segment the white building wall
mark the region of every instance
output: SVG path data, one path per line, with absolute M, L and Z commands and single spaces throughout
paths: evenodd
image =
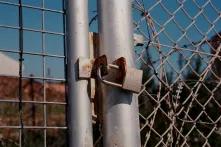
M 14 76 L 18 76 L 19 74 L 19 62 L 12 58 L 4 54 L 0 53 L 0 76 L 3 75 Z

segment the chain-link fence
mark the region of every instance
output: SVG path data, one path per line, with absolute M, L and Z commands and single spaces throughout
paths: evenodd
M 200 1 L 194 0 L 173 0 L 169 1 L 163 0 L 156 0 L 150 1 L 146 0 L 134 0 L 132 4 L 133 8 L 133 14 L 134 35 L 138 37 L 138 42 L 135 43 L 136 63 L 137 67 L 143 70 L 144 74 L 142 91 L 139 94 L 140 133 L 142 146 L 220 146 L 221 133 L 220 120 L 221 116 L 220 81 L 221 74 L 219 69 L 221 65 L 220 57 L 221 41 L 221 2 L 216 0 L 204 0 Z M 102 124 L 98 124 L 95 128 L 95 146 L 102 146 Z M 91 24 L 96 26 L 96 13 L 91 19 Z
M 169 1 L 161 0 L 151 1 L 135 0 L 133 4 L 134 30 L 138 34 L 144 36 L 144 43 L 135 47 L 137 65 L 144 71 L 143 88 L 139 95 L 139 101 L 141 136 L 142 146 L 221 146 L 220 120 L 221 116 L 220 81 L 221 74 L 219 69 L 221 65 L 220 63 L 221 35 L 220 31 L 221 27 L 221 5 L 220 1 L 212 0 L 173 0 Z
M 21 146 L 66 146 L 66 117 L 65 76 L 66 62 L 65 51 L 64 20 L 64 0 L 58 0 L 54 1 L 46 0 L 39 1 L 25 0 L 1 0 L 0 3 L 0 146 L 8 147 Z
M 221 112 L 221 86 L 221 73 L 219 69 L 221 65 L 220 55 L 221 29 L 221 2 L 217 0 L 148 0 L 133 0 L 134 33 L 143 39 L 134 48 L 136 55 L 136 66 L 144 71 L 143 88 L 139 94 L 140 130 L 142 146 L 221 146 L 221 128 L 220 124 Z M 51 1 L 47 0 L 38 1 L 22 0 L 0 0 L 0 7 L 0 127 L 0 146 L 67 146 L 66 127 L 66 92 L 65 87 L 66 75 L 65 19 L 64 0 Z M 103 146 L 102 124 L 94 123 L 93 128 L 94 146 Z M 89 7 L 93 10 L 89 11 L 92 21 L 89 21 L 92 31 L 97 31 L 97 22 L 93 22 L 97 17 L 94 1 L 89 1 Z

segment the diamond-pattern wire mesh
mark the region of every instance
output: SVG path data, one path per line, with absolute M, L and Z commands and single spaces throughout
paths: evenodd
M 65 146 L 67 145 L 66 132 L 67 127 L 65 118 L 66 110 L 65 83 L 65 66 L 66 62 L 65 49 L 65 33 L 64 4 L 63 0 L 56 1 L 44 0 L 35 1 L 25 0 L 0 0 L 0 63 L 1 67 L 0 68 L 0 146 Z
M 134 33 L 144 36 L 144 44 L 138 44 L 135 48 L 137 66 L 144 70 L 143 88 L 139 95 L 140 127 L 142 146 L 221 146 L 221 86 L 221 74 L 220 70 L 221 64 L 220 56 L 221 44 L 221 2 L 214 0 L 204 0 L 200 1 L 194 0 L 173 0 L 169 1 L 163 0 L 155 0 L 151 1 L 139 0 L 133 0 Z

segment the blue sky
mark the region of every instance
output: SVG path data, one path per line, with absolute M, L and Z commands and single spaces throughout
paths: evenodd
M 0 27 L 0 49 L 7 50 L 18 51 L 19 45 L 19 38 L 18 40 L 19 33 L 17 29 L 8 29 Z M 64 39 L 62 35 L 46 34 L 44 36 L 45 48 L 44 53 L 62 56 L 64 53 Z M 23 24 L 25 28 L 41 30 L 42 28 L 42 10 L 35 10 L 28 8 L 23 8 Z M 26 75 L 34 74 L 36 76 L 43 76 L 43 58 L 40 56 L 24 54 L 24 64 L 25 68 L 24 73 Z M 0 4 L 0 25 L 6 25 L 18 27 L 18 7 L 4 4 Z M 24 51 L 29 52 L 42 53 L 42 33 L 29 31 L 24 31 Z M 49 12 L 45 11 L 44 14 L 45 17 L 44 22 L 44 30 L 59 33 L 63 33 L 63 15 L 59 13 Z M 58 59 L 53 57 L 45 57 L 45 68 L 46 76 L 50 68 L 50 77 L 60 78 L 64 78 L 64 60 L 61 58 Z M 160 4 L 155 7 L 151 7 L 158 2 L 155 0 L 144 0 L 145 6 L 146 9 L 150 9 L 150 13 L 154 20 L 156 20 L 161 25 L 165 23 L 170 17 L 162 7 Z M 165 32 L 168 33 L 171 38 L 176 41 L 183 34 L 172 20 L 165 26 Z M 181 10 L 176 12 L 174 19 L 181 27 L 185 28 L 192 22 Z M 190 16 L 193 17 L 200 11 L 192 0 L 186 0 L 183 4 L 183 8 L 187 11 Z M 208 31 L 211 26 L 207 21 L 203 15 L 201 15 L 195 19 L 196 26 L 204 33 Z M 62 0 L 44 0 L 44 4 L 45 8 L 62 11 Z M 207 16 L 209 21 L 213 22 L 217 18 L 218 14 L 211 5 L 207 5 L 203 10 L 203 14 Z M 186 30 L 186 35 L 193 41 L 199 41 L 203 36 L 193 27 L 191 27 Z M 162 4 L 172 13 L 181 5 L 175 0 L 162 0 Z M 96 15 L 96 0 L 89 0 L 89 19 Z M 22 0 L 23 4 L 42 7 L 42 0 Z M 216 33 L 215 30 L 219 32 L 221 29 L 221 20 L 220 19 L 214 23 L 214 30 L 212 30 L 208 33 L 208 37 L 210 37 Z M 161 33 L 159 37 L 162 44 L 173 45 L 173 44 L 164 33 Z M 221 0 L 211 0 L 212 3 L 220 13 L 221 7 Z M 133 18 L 136 22 L 141 19 L 141 15 L 137 11 L 133 11 Z M 147 33 L 146 27 L 144 21 L 139 24 L 140 29 L 145 33 Z M 97 22 L 94 22 L 90 27 L 90 31 L 97 31 Z M 194 0 L 199 6 L 203 6 L 206 2 L 206 0 Z M 184 38 L 177 43 L 181 46 L 190 42 Z M 18 60 L 18 54 L 14 53 L 5 53 L 8 55 Z M 8 2 L 18 3 L 18 0 L 2 0 Z M 152 57 L 157 59 L 156 53 L 152 50 Z M 176 55 L 170 59 L 173 60 L 178 60 Z M 158 32 L 161 28 L 156 25 L 156 29 Z M 164 48 L 165 52 L 169 50 L 169 48 Z

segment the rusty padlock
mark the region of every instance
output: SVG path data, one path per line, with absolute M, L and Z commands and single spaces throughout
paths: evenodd
M 118 80 L 117 81 L 121 82 L 119 83 L 118 83 L 106 80 L 101 74 L 101 68 L 98 68 L 98 72 L 97 73 L 98 77 L 104 84 L 113 86 L 121 88 L 127 90 L 137 93 L 139 93 L 141 89 L 142 85 L 142 80 L 143 72 L 144 71 L 129 67 L 126 66 L 126 60 L 122 57 L 117 60 L 112 63 L 114 64 L 108 64 L 108 65 L 109 70 L 111 68 L 119 70 Z
M 78 62 L 79 62 L 78 66 L 79 74 L 79 79 L 88 79 L 93 78 L 98 79 L 105 84 L 121 88 L 127 90 L 137 93 L 139 93 L 141 89 L 142 85 L 142 80 L 143 72 L 142 70 L 134 69 L 136 68 L 127 67 L 126 60 L 123 56 L 112 63 L 114 64 L 109 64 L 107 63 L 107 59 L 105 55 L 99 57 L 94 60 L 80 57 Z M 112 69 L 111 68 L 119 71 L 117 75 L 116 74 L 116 79 L 117 83 L 112 81 L 107 80 L 103 77 L 109 74 L 108 70 Z

